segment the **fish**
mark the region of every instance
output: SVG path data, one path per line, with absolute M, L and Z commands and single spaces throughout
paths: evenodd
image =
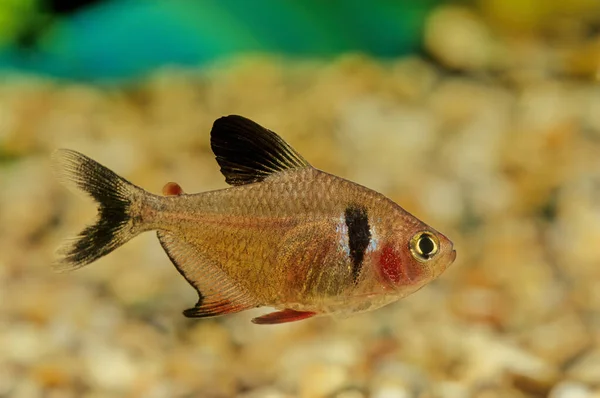
M 98 210 L 96 223 L 88 226 L 76 237 L 66 241 L 57 249 L 54 267 L 59 271 L 76 270 L 108 254 L 141 233 L 155 231 L 159 242 L 171 262 L 198 294 L 197 305 L 182 312 L 186 317 L 203 318 L 235 313 L 258 307 L 271 307 L 274 311 L 251 319 L 254 324 L 278 324 L 327 315 L 344 317 L 377 309 L 412 294 L 443 273 L 455 260 L 456 252 L 451 241 L 444 235 L 423 222 L 380 193 L 358 184 L 315 168 L 277 134 L 247 118 L 235 114 L 216 119 L 211 129 L 210 144 L 228 188 L 192 194 L 185 193 L 178 183 L 168 182 L 160 195 L 151 193 L 133 184 L 97 162 L 74 150 L 58 149 L 53 153 L 53 165 L 58 179 L 68 186 L 85 193 L 95 200 Z

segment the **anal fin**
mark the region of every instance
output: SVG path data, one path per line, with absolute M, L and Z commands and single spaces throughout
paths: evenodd
M 297 311 L 292 309 L 285 309 L 283 310 L 274 312 L 266 314 L 256 318 L 252 319 L 252 322 L 256 324 L 278 324 L 302 320 L 307 319 L 316 315 L 316 313 L 314 312 Z
M 238 312 L 258 306 L 255 300 L 240 286 L 233 281 L 219 266 L 208 259 L 192 244 L 181 239 L 174 234 L 158 231 L 157 236 L 161 245 L 171 261 L 184 278 L 198 291 L 199 299 L 195 307 L 186 310 L 182 313 L 187 317 L 202 318 L 216 316 Z

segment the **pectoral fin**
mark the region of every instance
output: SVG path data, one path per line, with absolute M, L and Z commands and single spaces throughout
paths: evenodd
M 262 316 L 252 319 L 252 322 L 256 324 L 278 324 L 302 320 L 315 316 L 317 314 L 314 312 L 310 312 L 298 311 L 290 309 L 285 309 L 283 310 L 274 312 L 266 314 Z
M 183 312 L 186 317 L 204 318 L 238 312 L 258 306 L 255 300 L 242 287 L 237 284 L 222 271 L 217 264 L 212 263 L 193 245 L 172 234 L 158 231 L 157 235 L 161 245 L 172 262 L 185 279 L 198 291 L 199 299 L 195 307 L 188 309 Z

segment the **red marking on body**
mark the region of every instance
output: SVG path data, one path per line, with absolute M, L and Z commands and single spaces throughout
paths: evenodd
M 401 259 L 400 255 L 396 252 L 392 246 L 386 245 L 382 249 L 379 261 L 380 263 L 382 272 L 389 278 L 389 280 L 395 283 L 399 283 L 402 279 L 401 266 Z
M 426 265 L 413 259 L 409 253 L 405 253 L 396 249 L 391 245 L 385 245 L 382 249 L 379 260 L 382 274 L 387 277 L 392 284 L 411 285 L 415 285 L 421 283 L 428 274 Z
M 163 187 L 162 192 L 164 196 L 176 196 L 184 194 L 183 190 L 180 185 L 174 182 L 169 182 Z
M 280 311 L 274 312 L 252 319 L 252 322 L 256 324 L 277 324 L 290 322 L 297 321 L 309 318 L 317 314 L 313 312 L 298 311 L 290 309 L 285 309 Z

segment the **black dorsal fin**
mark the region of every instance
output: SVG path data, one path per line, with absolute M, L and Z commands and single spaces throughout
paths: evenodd
M 232 185 L 240 185 L 262 181 L 267 177 L 275 173 L 287 170 L 311 166 L 307 161 L 281 138 L 275 133 L 246 118 L 236 115 L 230 115 L 218 119 L 214 122 L 211 132 L 211 147 L 221 168 L 221 171 L 226 178 L 226 182 Z

